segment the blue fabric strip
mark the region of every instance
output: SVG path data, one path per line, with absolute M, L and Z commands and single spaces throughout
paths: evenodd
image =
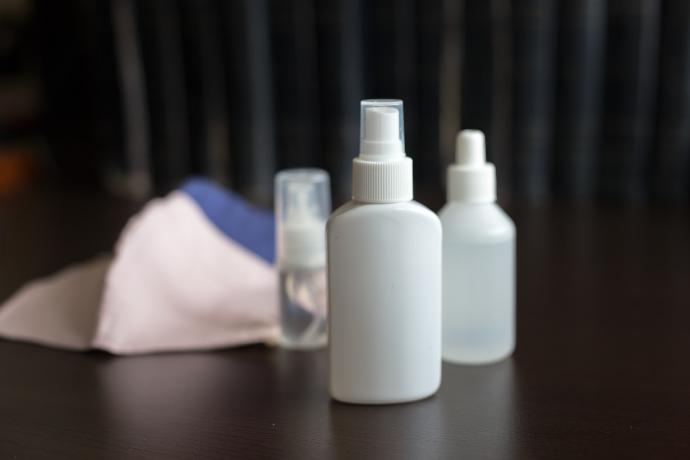
M 256 207 L 250 204 L 237 194 L 221 187 L 208 180 L 200 178 L 194 178 L 185 182 L 180 189 L 191 197 L 200 207 L 212 223 L 223 233 L 228 237 L 263 259 L 272 264 L 275 258 L 274 216 L 272 212 L 267 210 Z

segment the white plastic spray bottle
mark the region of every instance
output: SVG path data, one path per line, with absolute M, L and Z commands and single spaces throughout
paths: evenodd
M 361 133 L 360 154 L 353 162 L 353 199 L 333 213 L 327 224 L 330 327 L 330 394 L 337 400 L 353 403 L 380 404 L 412 401 L 432 395 L 439 387 L 441 375 L 441 226 L 436 214 L 413 200 L 412 160 L 405 155 L 402 100 L 366 100 L 361 102 Z
M 482 364 L 496 361 L 511 355 L 515 346 L 515 227 L 513 222 L 496 203 L 496 181 L 494 165 L 485 161 L 485 141 L 482 131 L 464 130 L 458 134 L 456 144 L 456 163 L 450 166 L 448 172 L 448 202 L 440 212 L 444 232 L 443 251 L 443 358 L 447 361 L 466 364 Z

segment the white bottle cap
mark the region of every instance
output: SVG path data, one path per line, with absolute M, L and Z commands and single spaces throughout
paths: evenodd
M 485 138 L 483 132 L 476 130 L 463 130 L 456 136 L 456 156 L 455 163 L 448 168 L 448 201 L 458 201 L 470 203 L 487 203 L 496 201 L 496 181 L 495 168 L 493 164 L 486 162 L 485 145 Z
M 401 100 L 381 100 L 361 100 L 360 129 L 360 152 L 358 157 L 353 160 L 353 199 L 360 202 L 381 203 L 408 201 L 413 198 L 412 161 L 405 153 L 404 142 L 404 129 L 403 104 Z
M 275 206 L 277 262 L 280 269 L 316 269 L 325 267 L 326 259 L 325 224 L 331 210 L 330 183 L 328 173 L 320 169 L 289 169 L 277 173 L 275 180 Z

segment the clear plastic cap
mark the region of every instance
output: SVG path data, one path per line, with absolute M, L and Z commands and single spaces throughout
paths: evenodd
M 277 259 L 279 267 L 308 269 L 324 267 L 326 260 L 325 225 L 331 210 L 330 183 L 328 172 L 320 169 L 288 169 L 278 173 L 275 178 L 275 204 Z
M 370 99 L 361 101 L 360 125 L 360 158 L 369 161 L 383 161 L 405 157 L 404 131 L 403 101 L 395 99 Z

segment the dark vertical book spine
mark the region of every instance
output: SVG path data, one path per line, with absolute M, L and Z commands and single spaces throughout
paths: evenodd
M 141 199 L 149 195 L 152 190 L 152 178 L 150 164 L 148 110 L 141 49 L 141 42 L 136 20 L 134 0 L 112 0 L 111 5 L 115 52 L 117 59 L 117 71 L 122 107 L 122 122 L 124 134 L 122 175 L 115 173 L 110 179 L 110 187 L 116 191 Z
M 439 0 L 417 1 L 417 14 L 419 25 L 417 38 L 419 51 L 417 60 L 418 74 L 418 116 L 419 124 L 409 128 L 418 130 L 418 137 L 417 149 L 414 153 L 414 170 L 420 198 L 427 195 L 434 196 L 444 195 L 439 178 L 441 171 L 440 166 L 441 162 L 439 141 L 440 135 L 440 84 L 441 54 L 443 23 L 443 1 Z
M 123 130 L 122 131 L 120 94 L 117 82 L 112 13 L 108 2 L 90 2 L 86 0 L 82 0 L 78 2 L 81 13 L 78 19 L 85 35 L 82 44 L 84 48 L 86 58 L 85 62 L 91 75 L 92 92 L 89 96 L 92 109 L 91 114 L 92 132 L 95 142 L 95 152 L 105 160 L 99 165 L 98 177 L 99 181 L 112 170 L 127 169 L 127 164 L 122 152 Z M 78 84 L 83 84 L 80 79 L 76 78 Z M 84 133 L 80 132 L 76 134 L 79 138 Z
M 359 100 L 365 97 L 363 42 L 363 6 L 361 0 L 330 0 L 317 2 L 317 26 L 319 90 L 322 162 L 331 174 L 333 197 L 336 206 L 351 197 L 351 168 L 352 158 L 357 155 L 359 146 Z
M 226 85 L 223 62 L 220 13 L 220 6 L 217 0 L 181 0 L 181 22 L 188 100 L 188 121 L 190 128 L 191 172 L 204 174 L 221 183 L 228 184 L 230 171 Z
M 554 145 L 554 190 L 558 195 L 577 200 L 587 200 L 592 198 L 596 190 L 595 162 L 599 151 L 599 130 L 601 118 L 601 90 L 603 77 L 606 23 L 606 4 L 600 0 L 560 1 L 559 17 L 557 99 L 556 127 Z
M 398 0 L 393 3 L 389 14 L 393 27 L 393 45 L 392 49 L 393 69 L 382 68 L 380 72 L 391 76 L 393 85 L 392 91 L 383 88 L 381 94 L 392 93 L 393 97 L 402 99 L 404 103 L 405 128 L 405 146 L 407 154 L 413 158 L 417 165 L 424 161 L 420 152 L 420 132 L 419 128 L 422 122 L 419 115 L 419 81 L 421 73 L 418 63 L 420 58 L 419 35 L 420 18 L 418 13 L 416 0 Z M 390 40 L 385 37 L 380 37 L 385 41 Z M 388 21 L 388 17 L 383 20 Z
M 494 163 L 497 171 L 497 189 L 499 201 L 504 204 L 508 204 L 512 196 L 512 175 L 513 153 L 512 149 L 513 81 L 513 44 L 511 0 L 492 0 L 492 71 L 493 96 L 491 102 L 492 109 L 491 134 L 488 140 L 487 153 L 488 159 Z
M 321 157 L 319 153 L 318 72 L 316 37 L 317 33 L 315 5 L 312 0 L 275 0 L 270 3 L 271 7 L 271 34 L 272 66 L 274 70 L 273 89 L 275 100 L 276 128 L 276 145 L 278 153 L 278 164 L 279 168 L 321 166 Z
M 267 0 L 233 0 L 221 3 L 223 7 L 224 41 L 229 83 L 230 127 L 231 149 L 234 154 L 232 159 L 233 163 L 232 180 L 235 188 L 253 201 L 263 204 L 272 203 L 273 178 L 276 168 L 275 152 L 274 111 L 273 102 L 269 8 Z
M 647 182 L 646 173 L 649 167 L 654 116 L 657 70 L 660 9 L 660 0 L 610 0 L 608 4 L 608 19 L 606 44 L 606 72 L 605 76 L 601 164 L 599 176 L 601 193 L 605 198 L 630 203 L 645 201 L 647 194 Z
M 61 175 L 73 182 L 100 185 L 103 173 L 108 174 L 110 169 L 121 169 L 127 167 L 121 154 L 122 136 L 119 90 L 117 82 L 111 11 L 109 3 L 83 0 L 69 0 L 62 2 L 40 0 L 35 3 L 36 43 L 40 64 L 43 104 L 42 122 L 50 152 Z
M 513 187 L 516 198 L 533 202 L 545 201 L 550 193 L 550 174 L 552 141 L 555 68 L 556 4 L 550 0 L 518 0 L 513 3 L 514 86 L 513 109 L 513 140 L 514 164 Z
M 511 144 L 509 136 L 512 90 L 511 65 L 512 41 L 510 4 L 508 0 L 496 0 L 489 2 L 477 0 L 469 0 L 465 2 L 463 35 L 461 93 L 461 128 L 466 129 L 478 129 L 484 132 L 486 137 L 487 159 L 495 164 L 497 169 L 499 196 L 504 199 L 510 193 L 510 150 Z
M 189 133 L 187 116 L 188 112 L 184 63 L 182 48 L 179 5 L 177 1 L 163 0 L 149 0 L 135 3 L 138 9 L 139 29 L 141 34 L 144 66 L 150 121 L 150 139 L 154 185 L 157 192 L 163 193 L 178 185 L 189 171 L 190 161 Z
M 658 88 L 659 100 L 655 146 L 656 150 L 653 181 L 654 195 L 657 200 L 668 203 L 687 203 L 690 198 L 690 2 L 683 0 L 667 0 L 662 6 L 662 27 L 660 48 L 660 76 Z
M 439 145 L 441 169 L 438 179 L 441 185 L 445 188 L 446 184 L 446 167 L 453 162 L 455 154 L 454 149 L 455 139 L 460 126 L 461 102 L 461 74 L 460 56 L 462 55 L 462 31 L 463 6 L 458 2 L 451 2 L 443 1 L 442 6 L 441 37 L 440 69 L 439 78 Z M 445 198 L 445 192 L 439 198 Z
M 491 152 L 491 135 L 492 101 L 494 97 L 494 91 L 492 77 L 494 73 L 493 64 L 493 39 L 492 34 L 493 22 L 491 2 L 482 0 L 467 0 L 464 4 L 462 35 L 461 62 L 461 129 L 477 129 L 484 132 L 487 140 L 487 150 Z
M 365 15 L 366 65 L 366 73 L 369 78 L 367 85 L 367 98 L 391 98 L 402 99 L 404 103 L 405 131 L 405 146 L 407 152 L 414 160 L 419 148 L 419 95 L 418 88 L 419 70 L 418 66 L 419 52 L 418 32 L 419 22 L 416 0 L 375 0 L 366 3 Z

